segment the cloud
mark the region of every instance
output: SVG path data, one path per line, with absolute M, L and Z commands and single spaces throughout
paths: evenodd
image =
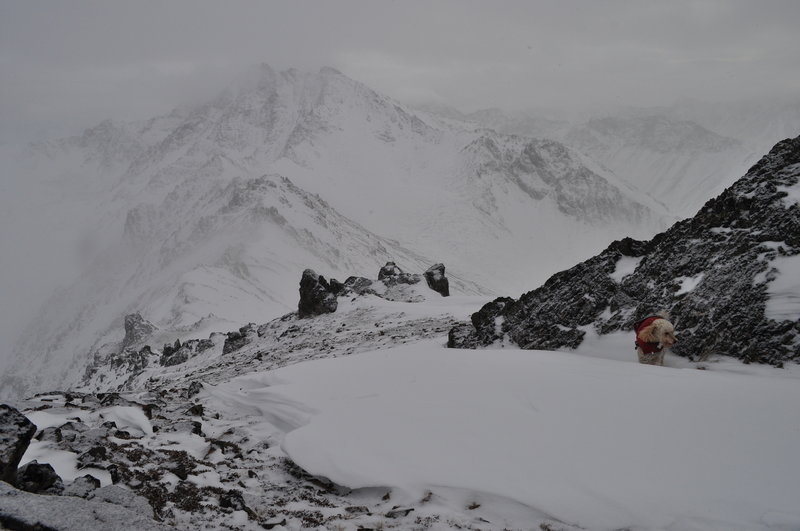
M 0 98 L 0 142 L 19 140 L 53 131 L 78 130 L 108 117 L 121 119 L 146 118 L 182 104 L 210 97 L 251 64 L 267 62 L 277 69 L 293 67 L 311 71 L 327 64 L 394 97 L 418 101 L 428 98 L 469 109 L 604 105 L 619 102 L 641 105 L 668 104 L 679 98 L 732 99 L 800 90 L 798 48 L 795 23 L 800 17 L 800 2 L 776 0 L 755 3 L 742 0 L 677 0 L 669 2 L 593 1 L 562 0 L 485 2 L 468 0 L 425 2 L 380 0 L 221 2 L 203 0 L 145 1 L 5 2 L 0 5 L 0 69 L 3 89 Z

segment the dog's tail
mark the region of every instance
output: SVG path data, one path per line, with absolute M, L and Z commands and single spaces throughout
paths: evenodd
M 667 320 L 670 321 L 672 320 L 671 316 L 668 310 L 664 309 L 665 310 L 661 310 L 654 314 L 655 315 Z

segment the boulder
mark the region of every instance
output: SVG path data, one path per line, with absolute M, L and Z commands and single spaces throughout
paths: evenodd
M 401 275 L 403 272 L 395 263 L 390 261 L 385 264 L 380 270 L 378 276 L 378 280 L 383 280 L 392 277 Z
M 449 296 L 449 281 L 445 275 L 445 267 L 442 263 L 437 263 L 425 271 L 424 276 L 429 287 L 440 294 L 445 297 Z
M 301 318 L 311 317 L 327 313 L 332 313 L 336 311 L 338 305 L 336 294 L 331 290 L 330 286 L 323 276 L 316 274 L 312 269 L 307 269 L 303 272 L 300 284 L 300 300 L 298 306 L 298 316 Z
M 17 468 L 36 431 L 36 426 L 15 408 L 5 404 L 0 404 L 0 480 L 14 485 L 17 475 Z
M 17 476 L 17 481 L 16 486 L 20 489 L 30 493 L 39 494 L 60 495 L 64 489 L 64 485 L 61 478 L 49 463 L 38 463 L 35 459 L 18 469 Z

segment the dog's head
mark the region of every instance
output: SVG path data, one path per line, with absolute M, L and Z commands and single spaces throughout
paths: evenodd
M 670 348 L 675 344 L 676 340 L 674 325 L 666 319 L 661 318 L 654 321 L 639 332 L 639 338 L 643 341 L 649 343 L 658 343 L 664 348 Z

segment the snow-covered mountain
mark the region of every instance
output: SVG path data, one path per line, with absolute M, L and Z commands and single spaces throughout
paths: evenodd
M 703 122 L 736 134 L 727 136 L 719 133 L 719 129 L 698 123 L 693 112 L 684 107 L 674 108 L 615 109 L 602 112 L 575 111 L 569 114 L 543 111 L 513 112 L 489 109 L 463 114 L 454 109 L 431 107 L 431 111 L 483 125 L 504 133 L 555 139 L 584 154 L 622 181 L 648 195 L 676 217 L 692 216 L 705 201 L 721 192 L 757 160 L 758 156 L 779 140 L 800 131 L 800 120 L 786 126 L 787 134 L 775 136 L 763 131 L 762 137 L 772 139 L 768 146 L 763 145 L 747 134 L 747 128 L 725 128 L 720 120 L 707 119 Z M 698 109 L 705 109 L 697 117 L 715 116 L 708 107 L 698 104 Z M 765 117 L 754 112 L 751 120 Z
M 279 315 L 294 308 L 300 272 L 309 267 L 337 275 L 368 275 L 390 259 L 408 271 L 420 272 L 436 262 L 445 262 L 457 293 L 502 292 L 533 286 L 551 273 L 602 248 L 605 243 L 632 230 L 640 237 L 654 233 L 669 220 L 660 206 L 577 153 L 556 142 L 510 136 L 413 111 L 328 67 L 317 73 L 277 72 L 262 64 L 212 101 L 138 123 L 103 123 L 76 137 L 30 145 L 21 153 L 3 153 L 3 165 L 15 173 L 16 193 L 3 201 L 15 204 L 18 224 L 44 210 L 42 244 L 65 237 L 82 244 L 82 279 L 47 302 L 16 348 L 13 374 L 25 374 L 28 382 L 68 383 L 81 374 L 89 352 L 121 337 L 123 316 L 137 312 L 162 330 L 173 330 L 178 337 Z
M 450 345 L 458 347 L 482 345 L 509 340 L 524 348 L 541 349 L 578 348 L 586 338 L 618 334 L 629 336 L 633 323 L 660 310 L 668 310 L 677 326 L 679 341 L 672 349 L 679 355 L 702 360 L 725 355 L 744 360 L 783 366 L 786 361 L 800 360 L 800 198 L 800 137 L 779 142 L 772 150 L 721 195 L 707 202 L 695 217 L 680 222 L 646 243 L 628 238 L 611 244 L 604 252 L 550 278 L 544 285 L 515 299 L 499 298 L 472 315 L 472 323 L 451 330 Z
M 564 142 L 609 168 L 617 175 L 646 192 L 666 206 L 670 211 L 682 217 L 693 215 L 706 200 L 718 194 L 755 161 L 740 141 L 719 135 L 689 120 L 676 120 L 663 115 L 633 115 L 589 119 L 585 124 L 571 128 L 564 137 Z

